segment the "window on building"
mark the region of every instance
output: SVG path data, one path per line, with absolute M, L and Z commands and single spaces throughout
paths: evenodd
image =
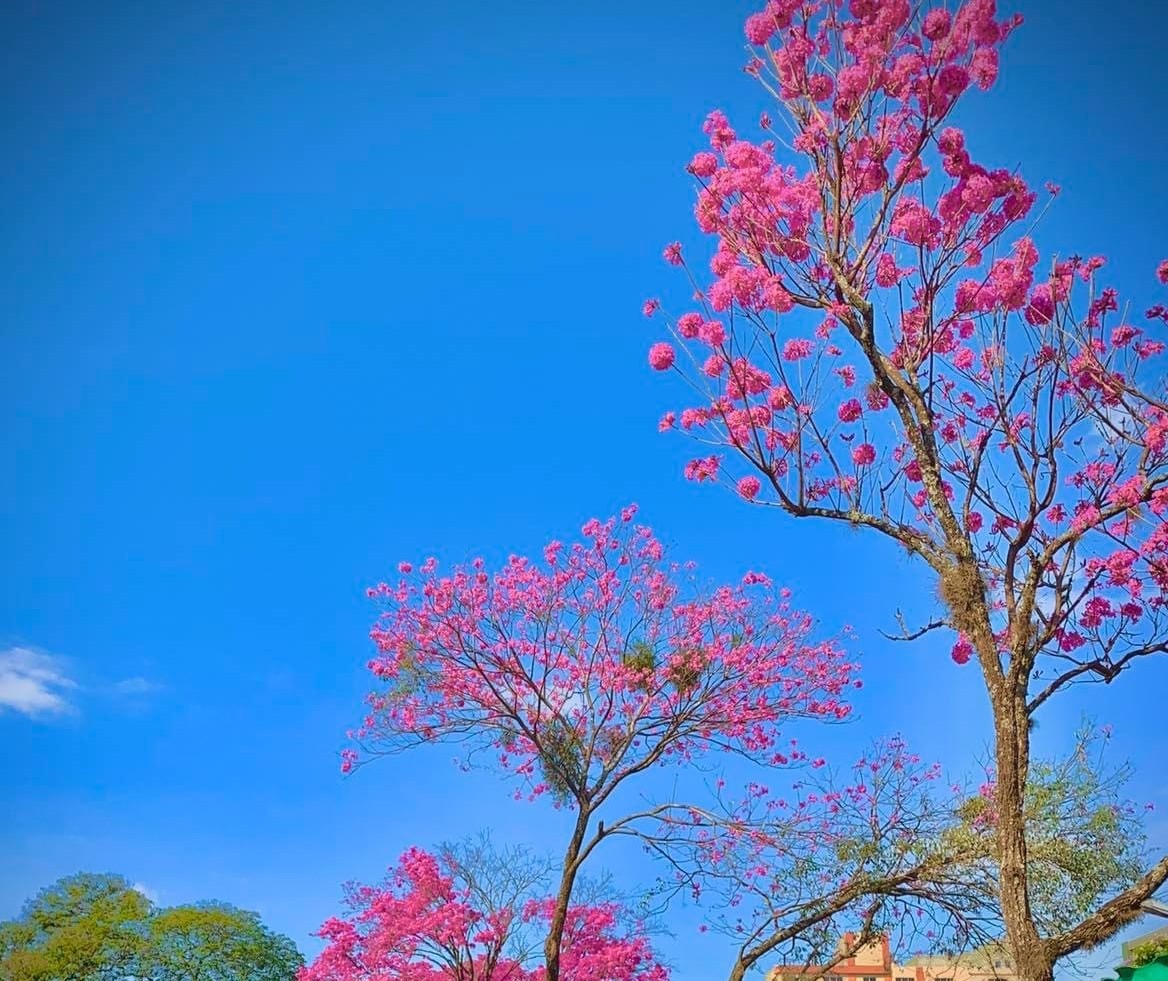
M 876 981 L 876 980 L 875 976 L 865 976 L 862 981 Z
M 915 979 L 911 977 L 897 977 L 895 981 L 915 981 Z

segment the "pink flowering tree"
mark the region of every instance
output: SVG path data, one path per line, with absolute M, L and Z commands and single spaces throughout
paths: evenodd
M 813 638 L 811 621 L 761 574 L 748 574 L 740 584 L 702 591 L 693 584 L 692 570 L 671 561 L 650 529 L 635 524 L 629 507 L 617 519 L 588 521 L 578 544 L 549 543 L 540 562 L 516 556 L 491 574 L 480 560 L 442 575 L 432 559 L 416 571 L 403 564 L 399 581 L 370 591 L 386 606 L 372 633 L 378 652 L 369 667 L 379 681 L 365 723 L 354 735 L 366 753 L 350 752 L 344 764 L 350 768 L 364 758 L 440 741 L 462 744 L 469 760 L 485 752 L 516 781 L 516 797 L 547 797 L 575 814 L 548 919 L 545 956 L 548 981 L 560 978 L 574 887 L 584 864 L 605 837 L 643 834 L 694 802 L 675 799 L 629 808 L 615 792 L 657 769 L 723 757 L 777 767 L 806 760 L 803 751 L 780 736 L 780 728 L 794 719 L 840 720 L 850 712 L 845 696 L 855 682 L 855 668 L 835 642 Z
M 1048 935 L 1035 922 L 1029 892 L 1024 801 L 1033 717 L 1052 696 L 1084 682 L 1110 683 L 1137 662 L 1168 650 L 1168 414 L 1162 361 L 1165 306 L 1131 314 L 1103 279 L 1104 259 L 1040 255 L 1030 236 L 1037 195 L 1016 172 L 975 161 L 973 143 L 949 120 L 963 96 L 995 83 L 1001 46 L 1021 18 L 998 18 L 993 0 L 967 0 L 955 9 L 886 0 L 772 0 L 745 25 L 754 54 L 747 66 L 774 98 L 775 116 L 762 115 L 760 140 L 741 139 L 722 112 L 711 113 L 704 128 L 710 143 L 688 166 L 699 182 L 696 221 L 717 242 L 708 274 L 686 263 L 679 244 L 666 248 L 666 261 L 686 269 L 695 292 L 695 308 L 666 318 L 672 336 L 649 349 L 651 367 L 681 372 L 697 395 L 661 421 L 661 429 L 680 429 L 707 446 L 685 469 L 690 480 L 729 483 L 746 500 L 802 518 L 842 522 L 889 538 L 928 564 L 943 602 L 934 620 L 902 633 L 906 640 L 937 630 L 951 632 L 953 661 L 977 663 L 993 708 L 1001 907 L 1017 964 L 1025 981 L 1048 981 L 1057 958 L 1104 940 L 1138 915 L 1139 904 L 1168 878 L 1168 856 L 1070 927 Z
M 348 916 L 328 920 L 318 933 L 327 943 L 314 962 L 300 971 L 299 981 L 540 981 L 546 974 L 540 958 L 541 938 L 556 904 L 539 892 L 551 867 L 516 849 L 500 853 L 481 845 L 441 849 L 438 855 L 416 848 L 407 851 L 380 886 L 350 886 L 346 900 Z M 619 904 L 611 900 L 570 906 L 563 933 L 562 976 L 571 981 L 667 981 L 669 975 L 654 954 L 646 933 L 636 924 L 628 924 Z

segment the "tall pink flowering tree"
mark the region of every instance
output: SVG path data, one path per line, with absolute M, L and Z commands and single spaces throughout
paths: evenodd
M 481 845 L 441 849 L 438 855 L 416 848 L 407 851 L 380 886 L 351 886 L 347 896 L 348 916 L 328 920 L 318 933 L 327 943 L 314 962 L 299 973 L 300 981 L 539 981 L 546 975 L 539 957 L 541 938 L 554 909 L 554 901 L 539 894 L 550 866 L 514 849 L 499 853 Z M 561 976 L 572 981 L 668 981 L 668 973 L 658 961 L 644 932 L 626 924 L 620 905 L 609 900 L 570 906 L 565 922 Z
M 686 268 L 695 289 L 695 308 L 667 320 L 673 337 L 650 348 L 652 368 L 681 371 L 697 393 L 692 403 L 663 417 L 662 429 L 680 428 L 709 447 L 685 468 L 690 480 L 729 482 L 746 499 L 796 517 L 843 522 L 892 539 L 929 565 L 943 601 L 936 618 L 903 636 L 950 630 L 954 662 L 977 661 L 993 709 L 1001 908 L 1017 964 L 1025 981 L 1047 981 L 1058 958 L 1102 941 L 1138 915 L 1139 904 L 1168 879 L 1168 856 L 1073 926 L 1042 933 L 1031 910 L 1024 803 L 1033 716 L 1051 697 L 1081 682 L 1110 683 L 1135 663 L 1168 650 L 1168 411 L 1162 368 L 1164 305 L 1134 316 L 1102 280 L 1103 258 L 1041 257 L 1030 235 L 1037 195 L 1016 172 L 976 162 L 970 140 L 949 121 L 961 98 L 996 81 L 1001 46 L 1021 18 L 999 19 L 993 0 L 968 0 L 955 9 L 897 0 L 772 0 L 745 25 L 754 53 L 748 67 L 774 98 L 775 116 L 762 115 L 762 140 L 742 139 L 720 111 L 705 122 L 710 148 L 695 155 L 688 169 L 700 181 L 696 221 L 717 243 L 708 274 L 685 263 L 680 244 L 666 248 L 666 261 Z
M 468 759 L 486 751 L 517 783 L 516 796 L 548 796 L 575 814 L 549 914 L 545 958 L 548 981 L 559 979 L 574 887 L 586 860 L 606 836 L 642 834 L 692 802 L 673 799 L 628 810 L 612 799 L 618 790 L 657 768 L 689 764 L 717 753 L 775 767 L 805 759 L 803 752 L 779 735 L 791 719 L 843 719 L 850 711 L 844 697 L 854 681 L 854 667 L 834 642 L 813 639 L 811 618 L 792 609 L 786 596 L 760 574 L 748 574 L 740 584 L 703 591 L 694 588 L 689 570 L 671 561 L 650 529 L 634 524 L 632 507 L 615 519 L 586 523 L 581 543 L 550 543 L 539 562 L 515 556 L 493 574 L 479 561 L 442 575 L 432 559 L 416 571 L 403 564 L 399 581 L 371 591 L 386 607 L 372 633 L 379 652 L 369 666 L 379 680 L 365 724 L 355 736 L 370 755 L 441 741 L 464 743 Z M 345 766 L 361 759 L 354 751 Z

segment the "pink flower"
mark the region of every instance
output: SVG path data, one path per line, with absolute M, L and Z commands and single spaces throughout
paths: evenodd
M 690 339 L 697 337 L 703 320 L 699 314 L 690 312 L 685 314 L 678 318 L 677 323 L 677 331 L 683 338 Z
M 794 397 L 787 386 L 781 385 L 771 389 L 769 396 L 769 402 L 772 408 L 783 410 L 792 407 L 795 403 Z
M 701 178 L 707 178 L 713 175 L 718 169 L 718 158 L 712 153 L 707 151 L 703 151 L 696 154 L 692 159 L 688 169 L 694 176 Z
M 737 488 L 740 495 L 745 499 L 749 501 L 754 500 L 761 489 L 761 482 L 756 476 L 747 476 L 742 478 L 738 481 Z
M 819 102 L 823 102 L 831 97 L 833 90 L 833 83 L 829 76 L 822 74 L 817 74 L 809 77 L 807 86 L 808 94 L 813 101 Z
M 991 207 L 995 197 L 995 185 L 988 177 L 980 174 L 973 174 L 966 181 L 962 191 L 962 203 L 974 213 L 983 213 Z
M 962 635 L 953 646 L 951 652 L 951 656 L 954 662 L 960 665 L 963 665 L 969 662 L 973 654 L 972 644 Z
M 735 131 L 730 127 L 727 117 L 721 110 L 714 110 L 707 115 L 702 127 L 703 131 L 709 138 L 712 146 L 716 149 L 721 149 L 735 141 L 736 137 Z
M 651 317 L 660 309 L 660 301 L 656 299 L 650 299 L 645 301 L 642 308 L 642 312 L 645 317 Z
M 679 266 L 683 264 L 682 249 L 680 242 L 674 242 L 665 247 L 663 253 L 663 257 L 668 264 L 675 266 Z
M 969 73 L 963 68 L 957 65 L 948 65 L 942 69 L 937 78 L 937 83 L 940 90 L 945 96 L 954 97 L 961 94 L 969 84 Z
M 948 127 L 940 133 L 938 140 L 938 147 L 943 154 L 951 155 L 959 153 L 963 150 L 965 145 L 964 134 L 960 129 L 953 127 Z
M 716 347 L 722 344 L 726 338 L 726 333 L 723 324 L 719 321 L 705 321 L 700 326 L 698 332 L 698 337 L 707 344 L 712 347 Z
M 794 301 L 790 294 L 783 285 L 781 280 L 777 277 L 771 277 L 763 287 L 762 291 L 767 307 L 781 313 L 787 313 L 794 307 Z
M 841 422 L 848 423 L 853 422 L 861 418 L 863 411 L 861 404 L 858 399 L 853 398 L 844 402 L 839 406 L 838 413 L 838 417 Z
M 720 457 L 712 455 L 708 457 L 691 460 L 684 468 L 684 475 L 686 479 L 701 482 L 716 478 L 720 465 Z
M 775 18 L 768 13 L 757 13 L 748 17 L 745 23 L 745 34 L 750 43 L 756 45 L 765 45 L 773 35 L 776 28 Z
M 865 395 L 865 401 L 871 411 L 880 411 L 888 407 L 890 403 L 889 397 L 877 383 L 873 382 L 867 389 Z
M 1168 259 L 1165 259 L 1158 265 L 1156 273 L 1159 282 L 1168 286 Z
M 1050 322 L 1053 318 L 1055 309 L 1053 292 L 1050 285 L 1044 283 L 1034 288 L 1024 314 L 1026 321 L 1035 327 Z
M 723 356 L 717 353 L 710 355 L 702 365 L 702 369 L 703 373 L 710 377 L 719 377 L 725 370 L 727 362 Z
M 974 351 L 966 347 L 960 347 L 954 354 L 953 359 L 953 363 L 959 370 L 968 370 L 973 366 L 975 359 Z
M 411 573 L 413 568 L 411 563 L 403 561 L 398 564 L 398 572 L 404 575 Z
M 999 67 L 999 59 L 997 50 L 989 47 L 980 47 L 975 50 L 970 63 L 970 74 L 980 89 L 985 90 L 991 88 L 998 75 Z
M 649 362 L 652 368 L 659 371 L 667 370 L 675 363 L 675 350 L 668 342 L 658 342 L 651 346 L 649 353 Z
M 895 208 L 889 228 L 892 233 L 902 238 L 910 244 L 919 246 L 926 245 L 932 246 L 940 234 L 942 226 L 941 220 L 918 200 L 904 197 L 899 200 Z
M 931 10 L 923 19 L 922 34 L 931 41 L 939 41 L 948 35 L 951 24 L 951 18 L 949 12 L 943 8 Z
M 1130 325 L 1120 325 L 1112 330 L 1111 341 L 1112 345 L 1118 347 L 1126 346 L 1135 338 L 1139 336 L 1141 332 L 1136 328 Z
M 895 286 L 898 281 L 898 270 L 893 256 L 886 252 L 881 254 L 877 263 L 875 279 L 878 286 L 885 288 Z
M 868 466 L 875 462 L 876 456 L 876 451 L 874 446 L 869 443 L 863 443 L 853 448 L 851 455 L 854 464 L 858 466 Z
M 809 356 L 812 352 L 813 346 L 811 341 L 807 339 L 789 339 L 784 345 L 782 352 L 783 359 L 791 362 L 800 360 Z
M 1109 503 L 1125 506 L 1133 506 L 1139 503 L 1143 498 L 1147 484 L 1144 478 L 1137 474 L 1112 488 L 1108 495 Z

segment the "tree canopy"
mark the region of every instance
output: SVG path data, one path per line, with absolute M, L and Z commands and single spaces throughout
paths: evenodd
M 0 924 L 0 981 L 153 981 L 292 981 L 304 961 L 291 940 L 266 928 L 257 914 L 218 902 L 160 908 L 120 875 L 81 873 L 54 882 L 27 903 L 19 918 Z

